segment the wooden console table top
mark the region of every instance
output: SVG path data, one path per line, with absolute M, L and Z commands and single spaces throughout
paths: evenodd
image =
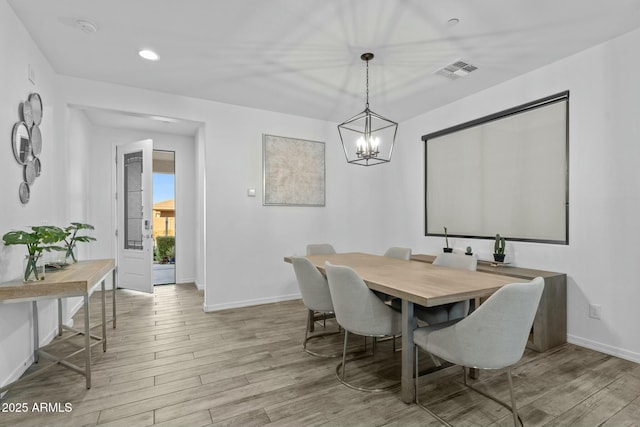
M 56 271 L 46 272 L 44 280 L 26 283 L 20 280 L 16 280 L 0 284 L 0 301 L 32 300 L 36 298 L 56 298 L 60 297 L 84 295 L 115 267 L 114 259 L 94 260 L 81 261 Z

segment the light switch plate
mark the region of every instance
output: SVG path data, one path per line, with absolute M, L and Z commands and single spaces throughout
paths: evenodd
M 247 196 L 250 197 L 254 197 L 256 196 L 256 192 L 255 188 L 249 188 L 247 191 Z

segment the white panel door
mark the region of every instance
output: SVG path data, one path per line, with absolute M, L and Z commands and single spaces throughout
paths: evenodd
M 152 157 L 153 145 L 152 140 L 145 140 L 117 146 L 117 210 L 118 214 L 117 231 L 118 253 L 118 287 L 149 293 L 153 293 L 152 275 L 153 261 L 152 204 Z

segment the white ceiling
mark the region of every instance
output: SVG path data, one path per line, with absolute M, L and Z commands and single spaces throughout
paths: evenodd
M 370 109 L 396 121 L 402 121 L 547 64 L 640 27 L 640 0 L 254 0 L 7 0 L 57 72 L 61 74 L 332 121 L 338 123 L 364 109 L 365 67 L 359 55 L 369 51 L 377 55 L 370 65 Z M 436 69 L 460 58 L 480 68 L 463 79 L 451 80 L 432 74 Z M 143 48 L 152 48 L 161 56 L 158 62 L 143 61 L 136 53 Z M 78 18 L 91 21 L 99 30 L 89 35 L 73 25 Z M 458 17 L 459 24 L 451 27 L 447 20 Z

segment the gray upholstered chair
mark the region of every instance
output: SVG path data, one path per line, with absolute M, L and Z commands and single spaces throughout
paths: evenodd
M 467 300 L 433 307 L 425 307 L 416 305 L 414 313 L 415 317 L 426 322 L 430 325 L 464 317 L 468 314 L 471 303 Z M 474 256 L 470 256 L 462 254 L 450 253 L 442 253 L 435 258 L 433 265 L 467 270 L 472 271 L 476 271 L 477 267 L 477 260 Z
M 385 391 L 397 387 L 399 383 L 380 388 L 367 388 L 355 385 L 346 381 L 346 360 L 348 337 L 350 333 L 368 337 L 382 337 L 398 335 L 401 333 L 401 314 L 380 300 L 367 286 L 354 270 L 345 266 L 335 266 L 326 262 L 326 271 L 332 300 L 337 321 L 345 331 L 342 362 L 336 368 L 336 374 L 340 382 L 353 389 L 372 392 Z
M 338 333 L 339 332 L 321 332 L 309 335 L 313 330 L 313 325 L 319 313 L 324 319 L 327 314 L 333 314 L 334 310 L 326 278 L 320 272 L 309 260 L 303 257 L 292 257 L 292 262 L 304 305 L 308 310 L 307 322 L 303 346 L 304 350 L 308 353 L 316 356 L 325 357 L 337 357 L 340 353 L 324 354 L 307 349 L 307 344 L 309 340 L 320 337 Z
M 322 244 L 308 244 L 306 247 L 306 256 L 312 255 L 333 254 L 337 253 L 331 244 L 324 243 Z
M 390 247 L 384 254 L 385 257 L 389 257 L 396 258 L 404 260 L 410 260 L 411 258 L 411 248 L 397 247 Z
M 498 290 L 485 302 L 466 318 L 442 324 L 419 328 L 414 331 L 416 374 L 419 361 L 418 357 L 419 347 L 437 357 L 462 366 L 464 370 L 464 385 L 493 400 L 512 411 L 514 426 L 522 422 L 517 413 L 511 373 L 511 366 L 518 362 L 522 357 L 544 286 L 544 281 L 540 276 L 528 283 L 515 283 L 507 285 Z M 468 384 L 466 368 L 493 369 L 506 368 L 511 400 L 511 406 L 484 392 Z M 419 375 L 415 375 L 416 403 L 445 425 L 449 424 L 419 402 Z

